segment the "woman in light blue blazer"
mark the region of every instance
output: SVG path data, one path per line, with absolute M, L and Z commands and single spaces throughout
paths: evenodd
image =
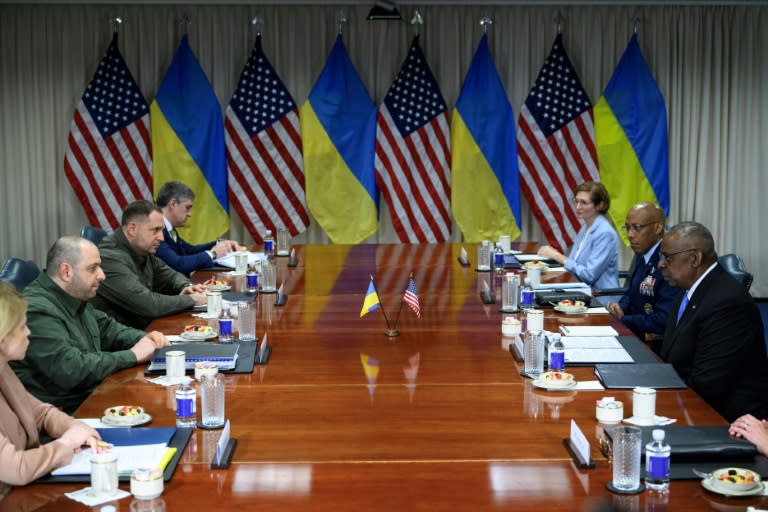
M 603 184 L 598 182 L 588 181 L 574 189 L 576 216 L 585 221 L 567 257 L 552 247 L 547 245 L 541 247 L 538 252 L 540 256 L 555 260 L 564 265 L 565 269 L 573 274 L 581 281 L 597 289 L 618 288 L 618 235 L 605 215 L 610 206 L 610 198 Z

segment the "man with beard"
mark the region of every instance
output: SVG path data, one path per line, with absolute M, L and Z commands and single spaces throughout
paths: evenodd
M 100 309 L 124 324 L 143 329 L 155 318 L 176 313 L 207 302 L 206 288 L 200 284 L 192 285 L 186 276 L 174 270 L 155 255 L 163 239 L 163 216 L 160 208 L 150 201 L 140 200 L 128 205 L 123 212 L 120 228 L 103 239 L 99 246 L 106 278 L 92 302 L 95 307 Z
M 83 238 L 66 235 L 55 242 L 48 253 L 46 271 L 24 289 L 24 296 L 28 302 L 27 320 L 30 331 L 30 344 L 24 359 L 9 363 L 29 392 L 42 401 L 54 404 L 70 414 L 86 399 L 97 385 L 110 373 L 148 361 L 156 349 L 169 344 L 164 335 L 158 332 L 147 333 L 121 324 L 89 304 L 88 300 L 95 296 L 100 284 L 105 278 L 98 249 L 94 244 Z

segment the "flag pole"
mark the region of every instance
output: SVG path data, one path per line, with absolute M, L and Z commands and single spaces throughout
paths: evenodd
M 372 274 L 370 274 L 370 278 L 377 295 L 379 298 L 380 308 L 385 319 L 387 329 L 385 331 L 385 335 L 389 337 L 395 337 L 400 335 L 396 328 L 391 328 L 385 310 L 383 303 L 376 287 L 374 278 Z
M 397 316 L 395 320 L 395 323 L 394 327 L 396 330 L 398 323 L 399 325 L 399 319 L 403 308 L 403 304 L 404 302 L 402 299 L 400 302 L 400 306 L 398 310 Z M 413 276 L 413 272 L 410 272 L 406 286 L 406 290 Z

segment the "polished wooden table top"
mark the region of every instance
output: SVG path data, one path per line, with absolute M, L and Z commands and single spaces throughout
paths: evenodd
M 667 495 L 647 492 L 632 496 L 613 495 L 603 487 L 611 478 L 611 465 L 597 448 L 603 427 L 595 421 L 595 400 L 610 393 L 631 407 L 630 391 L 580 391 L 552 392 L 534 389 L 501 341 L 499 305 L 483 305 L 478 294 L 484 279 L 497 288 L 494 275 L 458 265 L 459 245 L 330 245 L 297 247 L 299 266 L 288 269 L 285 258 L 278 258 L 278 282 L 284 282 L 289 302 L 283 307 L 274 306 L 274 295 L 259 295 L 257 332 L 267 334 L 274 351 L 269 363 L 248 374 L 226 375 L 226 414 L 232 423 L 232 434 L 239 442 L 230 470 L 209 469 L 219 432 L 196 430 L 162 496 L 167 511 L 200 507 L 222 510 L 504 510 L 535 506 L 537 510 L 604 510 L 598 507 L 613 505 L 622 510 L 744 510 L 746 505 L 768 505 L 765 498 L 729 499 L 706 492 L 697 481 L 674 481 Z M 105 380 L 77 412 L 77 417 L 98 417 L 108 405 L 140 403 L 153 417 L 152 426 L 174 425 L 174 390 L 147 383 L 142 366 L 116 373 Z M 0 510 L 82 510 L 86 508 L 61 495 L 83 485 L 56 484 L 15 489 L 0 505 Z M 657 413 L 677 419 L 677 424 L 722 424 L 726 423 L 690 389 L 658 392 Z M 401 311 L 398 337 L 387 338 L 381 310 L 358 317 L 371 273 L 390 322 L 394 322 L 410 272 L 414 275 L 422 310 L 420 319 L 406 306 Z M 573 418 L 591 441 L 596 470 L 580 470 L 572 463 L 562 444 Z M 608 315 L 563 315 L 547 309 L 544 327 L 553 331 L 561 324 L 606 324 Z M 150 327 L 172 335 L 193 320 L 188 312 L 156 320 Z M 595 380 L 591 368 L 572 368 L 578 380 Z M 571 276 L 561 272 L 547 272 L 544 281 L 569 281 Z M 121 510 L 130 510 L 131 498 L 114 503 Z M 612 323 L 623 334 L 630 333 L 618 323 Z

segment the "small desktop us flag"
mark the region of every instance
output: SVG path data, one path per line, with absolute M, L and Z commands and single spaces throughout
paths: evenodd
M 417 293 L 414 279 L 411 277 L 409 280 L 408 284 L 403 296 L 403 300 L 415 313 L 420 318 L 420 307 L 419 298 Z

